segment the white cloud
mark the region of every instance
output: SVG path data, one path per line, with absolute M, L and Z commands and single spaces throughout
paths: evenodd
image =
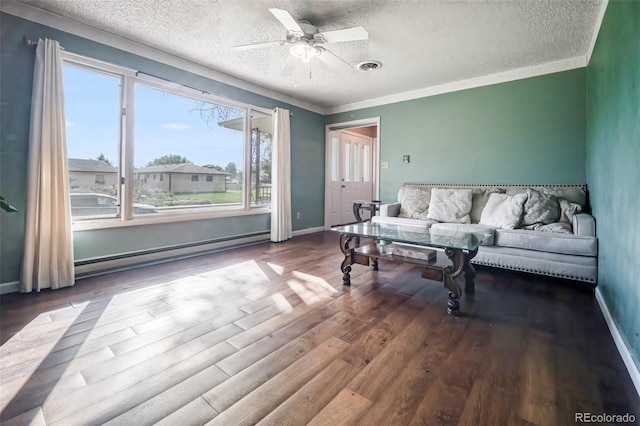
M 68 120 L 66 120 L 65 123 L 66 127 L 74 127 L 76 124 L 76 122 Z
M 192 126 L 186 124 L 178 123 L 167 123 L 160 126 L 164 129 L 177 130 L 182 130 L 191 128 Z

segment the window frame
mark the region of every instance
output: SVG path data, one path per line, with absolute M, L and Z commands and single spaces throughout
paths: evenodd
M 118 149 L 118 197 L 121 207 L 119 217 L 97 218 L 84 217 L 73 220 L 73 230 L 101 229 L 105 228 L 188 221 L 195 220 L 271 213 L 271 205 L 251 205 L 251 177 L 244 170 L 249 171 L 251 167 L 251 111 L 273 116 L 274 110 L 220 97 L 207 92 L 141 73 L 135 70 L 69 52 L 62 51 L 63 65 L 68 65 L 90 72 L 94 72 L 120 78 L 120 115 Z M 133 163 L 135 114 L 135 90 L 136 84 L 196 100 L 236 109 L 243 110 L 243 165 L 242 182 L 243 200 L 242 205 L 219 206 L 194 212 L 183 212 L 177 211 L 173 214 L 154 217 L 133 215 L 133 205 L 135 176 Z

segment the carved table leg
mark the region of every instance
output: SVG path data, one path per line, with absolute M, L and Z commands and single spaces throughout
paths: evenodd
M 462 272 L 465 261 L 465 256 L 461 249 L 445 249 L 445 253 L 452 263 L 444 268 L 444 285 L 449 291 L 448 307 L 447 312 L 450 314 L 456 314 L 459 310 L 459 301 L 461 294 L 461 290 L 454 279 Z
M 360 210 L 362 205 L 362 203 L 353 202 L 353 213 L 356 220 L 356 222 L 363 222 L 363 220 L 360 214 Z
M 464 265 L 465 287 L 465 293 L 470 294 L 475 294 L 475 286 L 474 279 L 476 275 L 476 272 L 473 266 L 471 265 L 470 260 L 476 255 L 478 250 L 475 250 L 465 254 Z
M 355 236 L 345 233 L 341 233 L 339 241 L 341 250 L 345 257 L 341 265 L 341 270 L 343 273 L 343 285 L 349 286 L 351 285 L 350 278 L 351 266 L 354 262 L 353 261 L 353 248 L 349 246 L 351 246 L 351 241 L 354 240 L 354 247 L 358 247 L 360 242 L 359 237 Z

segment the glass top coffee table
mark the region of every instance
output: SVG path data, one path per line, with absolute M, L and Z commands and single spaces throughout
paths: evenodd
M 372 265 L 373 270 L 378 270 L 378 258 L 413 264 L 420 267 L 423 278 L 441 281 L 449 292 L 447 313 L 454 314 L 459 312 L 460 287 L 456 284 L 456 279 L 463 271 L 465 275 L 465 292 L 473 294 L 475 271 L 469 262 L 477 253 L 478 248 L 487 236 L 481 233 L 441 230 L 428 230 L 416 227 L 373 224 L 365 222 L 334 227 L 330 230 L 340 233 L 340 248 L 345 257 L 341 265 L 344 285 L 350 285 L 351 264 Z M 360 238 L 366 238 L 371 240 L 368 244 L 360 246 Z

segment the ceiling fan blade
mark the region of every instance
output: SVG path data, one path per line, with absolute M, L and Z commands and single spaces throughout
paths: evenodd
M 274 8 L 270 8 L 269 10 L 282 24 L 288 31 L 303 33 L 303 31 L 299 25 L 293 17 L 285 10 Z
M 250 50 L 254 49 L 258 49 L 284 45 L 286 42 L 285 40 L 281 40 L 279 41 L 274 41 L 259 43 L 244 45 L 234 47 L 233 50 L 238 51 Z
M 326 49 L 322 49 L 318 57 L 321 60 L 333 68 L 339 71 L 352 71 L 355 69 L 351 65 Z
M 281 76 L 288 76 L 292 75 L 298 64 L 298 58 L 290 54 L 289 54 L 281 71 Z
M 369 35 L 366 29 L 362 27 L 354 27 L 352 28 L 344 29 L 332 31 L 323 32 L 319 34 L 328 43 L 344 42 L 348 41 L 365 40 L 369 39 Z

